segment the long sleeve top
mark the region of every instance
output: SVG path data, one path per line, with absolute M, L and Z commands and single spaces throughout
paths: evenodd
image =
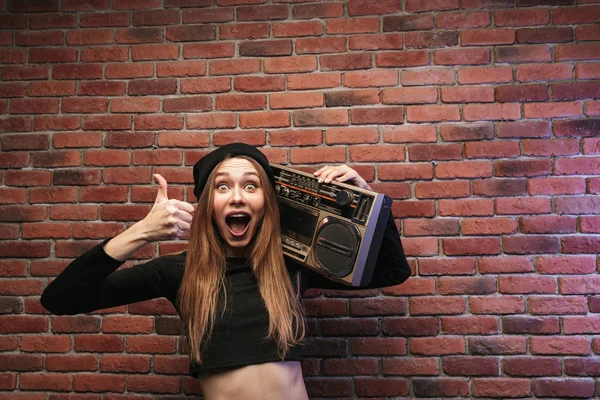
M 167 298 L 179 312 L 177 296 L 183 276 L 187 251 L 180 254 L 161 256 L 129 268 L 117 269 L 124 263 L 109 256 L 104 250 L 104 244 L 112 238 L 107 238 L 72 261 L 46 288 L 41 297 L 41 304 L 52 313 L 60 315 L 73 315 L 161 297 Z M 228 296 L 228 304 L 225 314 L 215 322 L 212 339 L 205 346 L 202 365 L 190 364 L 190 375 L 197 376 L 202 371 L 236 367 L 272 361 L 281 361 L 275 341 L 265 340 L 268 330 L 268 314 L 258 288 L 258 283 L 247 260 L 239 258 L 226 258 L 226 288 Z M 287 260 L 286 265 L 290 275 L 301 272 L 301 289 L 316 288 L 348 290 L 385 287 L 400 284 L 410 277 L 410 269 L 403 250 L 398 231 L 391 215 L 387 222 L 371 283 L 362 287 L 352 287 L 332 281 L 317 273 Z M 286 354 L 285 360 L 301 360 L 301 348 L 297 345 Z

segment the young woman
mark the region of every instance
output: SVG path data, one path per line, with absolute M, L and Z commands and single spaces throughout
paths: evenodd
M 43 292 L 40 303 L 52 313 L 72 315 L 162 297 L 171 301 L 184 323 L 190 356 L 190 375 L 199 378 L 205 400 L 266 400 L 273 399 L 308 400 L 301 369 L 301 342 L 304 336 L 301 294 L 306 288 L 353 289 L 284 259 L 281 247 L 278 204 L 274 189 L 275 181 L 266 157 L 253 146 L 237 143 L 219 148 L 204 157 L 194 166 L 194 193 L 199 200 L 197 206 L 167 198 L 167 183 L 161 175 L 155 175 L 160 187 L 154 206 L 146 217 L 119 235 L 105 240 L 74 260 Z M 384 287 L 403 283 L 411 274 L 393 218 L 389 217 L 371 284 L 362 288 Z M 188 249 L 180 253 L 165 255 L 129 268 L 116 270 L 137 250 L 152 242 L 185 237 L 189 231 Z M 356 171 L 344 165 L 324 167 L 315 172 L 320 182 L 349 182 L 369 190 L 368 185 Z

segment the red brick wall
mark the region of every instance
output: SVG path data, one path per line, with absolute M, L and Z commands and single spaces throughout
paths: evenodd
M 190 166 L 211 148 L 236 140 L 260 146 L 273 161 L 310 169 L 324 163 L 349 163 L 377 188 L 395 198 L 394 211 L 416 276 L 400 287 L 357 293 L 312 292 L 306 301 L 311 332 L 304 369 L 310 397 L 552 397 L 600 395 L 600 301 L 599 263 L 600 233 L 600 7 L 597 0 L 359 0 L 321 2 L 249 0 L 0 0 L 0 273 L 0 399 L 47 399 L 46 392 L 124 392 L 155 396 L 198 392 L 194 380 L 185 376 L 187 365 L 173 308 L 163 299 L 75 317 L 49 316 L 38 302 L 45 284 L 73 258 L 103 238 L 116 234 L 148 213 L 157 190 L 151 173 L 160 173 L 170 182 L 170 196 L 194 202 Z M 142 260 L 180 247 L 179 242 L 149 246 L 136 256 Z M 99 395 L 76 397 L 56 393 L 51 399 L 99 399 Z

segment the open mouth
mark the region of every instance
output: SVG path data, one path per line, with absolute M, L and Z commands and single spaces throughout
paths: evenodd
M 225 221 L 228 227 L 228 229 L 231 235 L 236 238 L 243 237 L 246 233 L 248 229 L 251 218 L 249 214 L 245 212 L 234 212 L 236 213 L 231 213 L 226 216 Z

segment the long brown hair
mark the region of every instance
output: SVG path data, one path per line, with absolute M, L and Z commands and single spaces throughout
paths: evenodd
M 199 365 L 202 361 L 202 348 L 210 340 L 218 311 L 223 313 L 226 307 L 225 272 L 226 258 L 222 240 L 212 222 L 214 185 L 216 172 L 224 160 L 214 168 L 200 197 L 190 228 L 187 254 L 183 278 L 178 297 L 181 317 L 185 325 L 191 359 Z M 302 309 L 299 290 L 295 291 L 285 265 L 281 244 L 278 201 L 275 192 L 263 168 L 252 158 L 241 156 L 235 156 L 248 160 L 257 170 L 265 199 L 265 210 L 264 217 L 250 245 L 250 262 L 269 316 L 269 331 L 266 339 L 274 339 L 277 345 L 282 359 L 290 347 L 300 342 L 305 334 Z

